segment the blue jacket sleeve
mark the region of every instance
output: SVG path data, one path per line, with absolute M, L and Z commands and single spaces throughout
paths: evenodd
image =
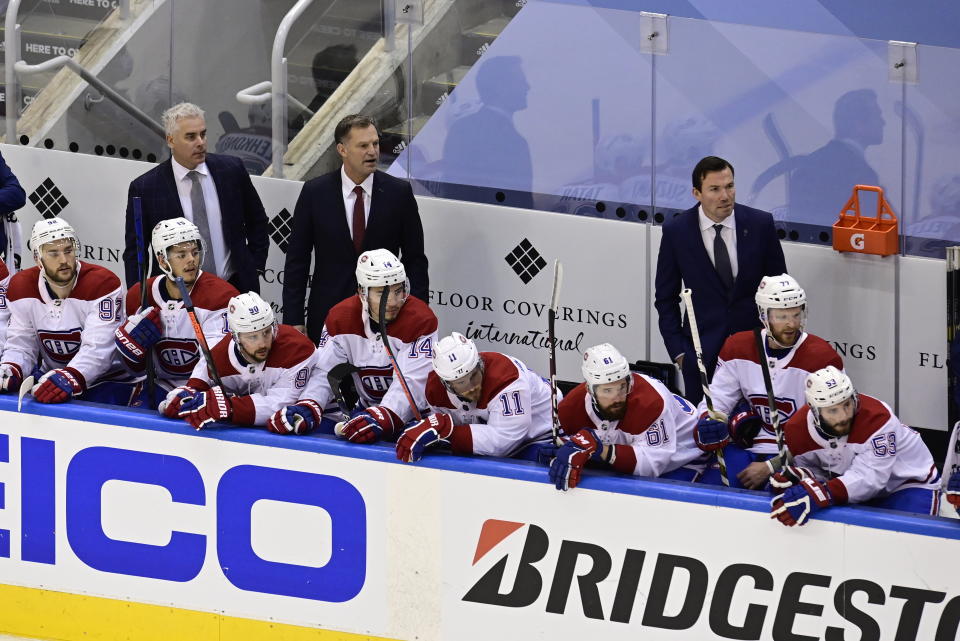
M 17 178 L 10 169 L 0 154 L 0 214 L 7 214 L 17 210 L 25 205 L 26 195 Z

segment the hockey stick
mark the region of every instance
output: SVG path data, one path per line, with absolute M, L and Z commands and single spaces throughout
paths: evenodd
M 17 408 L 17 412 L 21 411 L 23 400 L 26 394 L 31 393 L 32 395 L 32 389 L 35 383 L 35 377 L 32 374 L 24 379 L 20 385 Z
M 187 312 L 203 355 L 207 362 L 208 370 L 215 384 L 222 388 L 223 384 L 217 370 L 201 327 L 196 316 L 192 300 L 182 277 L 177 277 L 175 281 L 180 292 L 184 306 Z
M 782 457 L 785 455 L 785 448 L 783 431 L 780 425 L 780 414 L 778 409 L 777 409 L 771 377 L 761 330 L 760 328 L 754 328 L 754 332 L 759 363 L 762 371 L 765 386 L 766 390 L 771 424 L 775 432 L 778 450 L 778 455 Z M 787 463 L 784 459 L 783 463 Z
M 387 329 L 386 313 L 387 301 L 389 297 L 389 286 L 384 286 L 381 295 L 379 306 L 379 315 L 378 320 L 381 330 L 380 335 L 396 377 L 400 383 L 415 418 L 418 421 L 422 420 L 422 416 L 413 398 L 406 381 L 399 367 L 388 338 Z
M 137 247 L 137 256 L 141 290 L 140 295 L 140 311 L 145 310 L 148 298 L 147 293 L 147 283 L 149 275 L 149 266 L 143 228 L 142 202 L 140 197 L 133 197 L 132 201 Z M 148 405 L 154 406 L 156 385 L 155 380 L 156 375 L 153 360 L 153 349 L 146 350 L 146 377 L 147 383 Z
M 344 362 L 336 365 L 327 373 L 327 379 L 333 393 L 335 399 L 344 419 L 336 424 L 334 428 L 334 433 L 339 436 L 342 436 L 342 428 L 351 417 L 351 411 L 346 402 L 341 389 L 342 381 L 353 373 L 360 370 L 350 362 Z
M 703 360 L 701 343 L 692 300 L 692 291 L 688 288 L 684 288 L 680 294 L 687 311 L 687 315 L 691 331 L 691 336 L 697 361 L 701 382 L 704 397 L 710 417 L 716 419 L 720 415 L 714 412 L 706 368 Z M 724 455 L 722 449 L 717 449 L 716 453 L 721 479 L 724 485 L 729 487 L 730 482 L 727 476 L 727 469 Z
M 550 386 L 552 418 L 552 435 L 555 446 L 563 444 L 559 437 L 559 426 L 557 392 L 556 341 L 555 324 L 563 272 L 561 263 L 555 259 L 552 293 L 548 315 L 548 337 L 550 349 L 549 359 Z

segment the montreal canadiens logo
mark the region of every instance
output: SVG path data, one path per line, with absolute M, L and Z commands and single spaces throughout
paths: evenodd
M 384 367 L 380 368 L 370 367 L 359 369 L 358 374 L 366 396 L 375 399 L 382 399 L 393 380 L 393 371 L 391 367 Z
M 750 395 L 749 401 L 755 411 L 767 426 L 772 425 L 767 395 L 763 395 Z M 798 409 L 794 399 L 781 397 L 776 397 L 775 402 L 779 415 L 781 424 L 791 417 Z
M 44 352 L 48 358 L 55 362 L 65 364 L 70 361 L 79 349 L 81 342 L 81 328 L 75 328 L 64 331 L 57 331 L 37 330 L 37 336 Z
M 157 343 L 155 350 L 159 357 L 162 367 L 168 372 L 175 375 L 179 378 L 187 377 L 191 374 L 199 359 L 199 350 L 197 340 L 163 339 Z

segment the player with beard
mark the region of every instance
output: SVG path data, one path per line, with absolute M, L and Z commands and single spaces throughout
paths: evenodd
M 727 337 L 720 352 L 717 367 L 710 385 L 714 414 L 709 416 L 704 400 L 698 408 L 699 420 L 694 435 L 697 445 L 706 452 L 723 451 L 731 487 L 762 488 L 772 473 L 782 465 L 782 461 L 773 458 L 777 453 L 777 439 L 773 428 L 766 387 L 753 331 L 742 331 Z M 828 365 L 843 370 L 842 359 L 828 342 L 804 331 L 807 314 L 806 294 L 796 280 L 787 273 L 775 276 L 765 276 L 760 282 L 755 298 L 759 316 L 764 328 L 761 332 L 781 426 L 804 404 L 804 390 L 807 375 Z M 708 484 L 721 485 L 719 470 L 713 466 L 705 472 L 701 481 Z
M 854 503 L 921 514 L 937 515 L 939 508 L 939 474 L 928 449 L 917 432 L 902 423 L 886 403 L 856 391 L 848 375 L 829 365 L 809 375 L 806 380 L 805 394 L 807 402 L 785 425 L 786 445 L 794 457 L 794 466 L 786 467 L 771 478 L 772 491 L 776 494 L 771 502 L 771 516 L 787 526 L 804 525 L 812 514 L 825 507 Z
M 152 251 L 164 276 L 153 277 L 147 280 L 147 308 L 141 310 L 141 287 L 139 282 L 129 289 L 126 298 L 126 320 L 115 330 L 115 343 L 117 351 L 130 371 L 142 376 L 146 365 L 146 355 L 152 351 L 157 384 L 161 389 L 161 397 L 176 387 L 185 385 L 200 356 L 198 342 L 175 279 L 182 277 L 192 300 L 196 316 L 208 345 L 216 345 L 229 330 L 227 326 L 227 305 L 230 298 L 240 294 L 233 286 L 211 273 L 201 270 L 205 250 L 199 228 L 183 217 L 160 221 L 152 231 Z
M 223 385 L 214 385 L 206 360 L 202 355 L 186 385 L 171 390 L 158 409 L 167 417 L 181 417 L 198 430 L 213 422 L 226 422 L 242 426 L 264 426 L 276 432 L 267 420 L 279 409 L 295 401 L 306 385 L 316 359 L 316 348 L 308 338 L 290 326 L 277 324 L 272 307 L 253 291 L 230 298 L 227 308 L 227 321 L 231 333 L 211 348 L 211 357 Z
M 110 401 L 101 380 L 110 372 L 114 353 L 112 336 L 118 322 L 122 294 L 119 279 L 108 269 L 93 264 L 81 263 L 78 257 L 80 245 L 76 234 L 67 221 L 61 218 L 39 220 L 33 227 L 30 243 L 36 266 L 19 272 L 11 279 L 7 296 L 10 314 L 6 340 L 0 365 L 0 391 L 17 393 L 25 376 L 31 375 L 39 360 L 39 368 L 43 373 L 33 391 L 36 400 L 46 403 L 57 403 L 81 396 L 86 400 Z
M 334 306 L 327 315 L 319 342 L 317 367 L 299 401 L 285 408 L 271 419 L 271 423 L 288 431 L 317 429 L 332 434 L 336 422 L 333 417 L 347 421 L 337 434 L 354 443 L 372 443 L 381 439 L 395 439 L 414 415 L 411 402 L 394 372 L 380 334 L 385 331 L 416 408 L 426 408 L 424 391 L 437 339 L 438 320 L 425 302 L 411 295 L 405 267 L 393 253 L 383 248 L 362 252 L 356 266 L 357 293 Z M 355 370 L 351 375 L 362 409 L 353 416 L 340 416 L 335 407 L 327 407 L 336 396 L 327 375 L 341 363 L 349 363 Z M 383 296 L 387 296 L 384 324 L 380 322 L 380 303 Z
M 585 381 L 570 392 L 559 405 L 559 420 L 562 432 L 570 437 L 558 450 L 550 468 L 549 477 L 559 491 L 577 487 L 584 466 L 588 461 L 624 474 L 668 478 L 691 481 L 696 479 L 702 467 L 699 461 L 703 456 L 693 443 L 692 432 L 696 423 L 695 410 L 686 400 L 673 394 L 659 380 L 630 371 L 628 362 L 613 345 L 605 343 L 585 350 L 581 370 Z
M 421 459 L 427 448 L 443 443 L 448 444 L 453 453 L 466 455 L 507 456 L 535 460 L 539 446 L 549 444 L 552 430 L 551 390 L 549 382 L 517 359 L 498 352 L 479 352 L 474 342 L 457 331 L 439 341 L 434 349 L 433 366 L 426 383 L 426 399 L 434 414 L 404 430 L 397 443 L 397 459 L 407 462 L 415 462 Z

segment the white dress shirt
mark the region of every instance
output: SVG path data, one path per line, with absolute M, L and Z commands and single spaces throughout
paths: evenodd
M 736 228 L 734 214 L 732 213 L 721 223 L 722 227 L 720 235 L 727 248 L 733 276 L 735 280 L 738 273 L 738 265 L 736 245 Z M 716 223 L 706 216 L 701 205 L 698 209 L 699 215 L 699 223 L 704 245 L 711 263 L 715 264 L 714 252 L 713 248 L 716 233 L 714 227 Z
M 233 274 L 230 251 L 225 241 L 222 218 L 216 186 L 205 163 L 200 163 L 195 169 L 200 175 L 200 183 L 203 194 L 210 234 L 210 247 L 205 247 L 205 251 L 212 251 L 217 271 L 216 275 L 225 280 L 229 279 Z M 190 170 L 184 167 L 172 158 L 171 162 L 180 201 L 185 217 L 192 222 L 194 221 L 191 198 L 192 181 L 187 175 Z
M 356 199 L 356 195 L 353 191 L 356 185 L 347 175 L 342 165 L 341 170 L 342 191 L 348 228 L 350 232 L 350 237 L 353 238 L 353 210 Z M 360 185 L 363 190 L 364 203 L 365 229 L 370 215 L 372 200 L 372 196 L 373 174 L 371 173 Z

